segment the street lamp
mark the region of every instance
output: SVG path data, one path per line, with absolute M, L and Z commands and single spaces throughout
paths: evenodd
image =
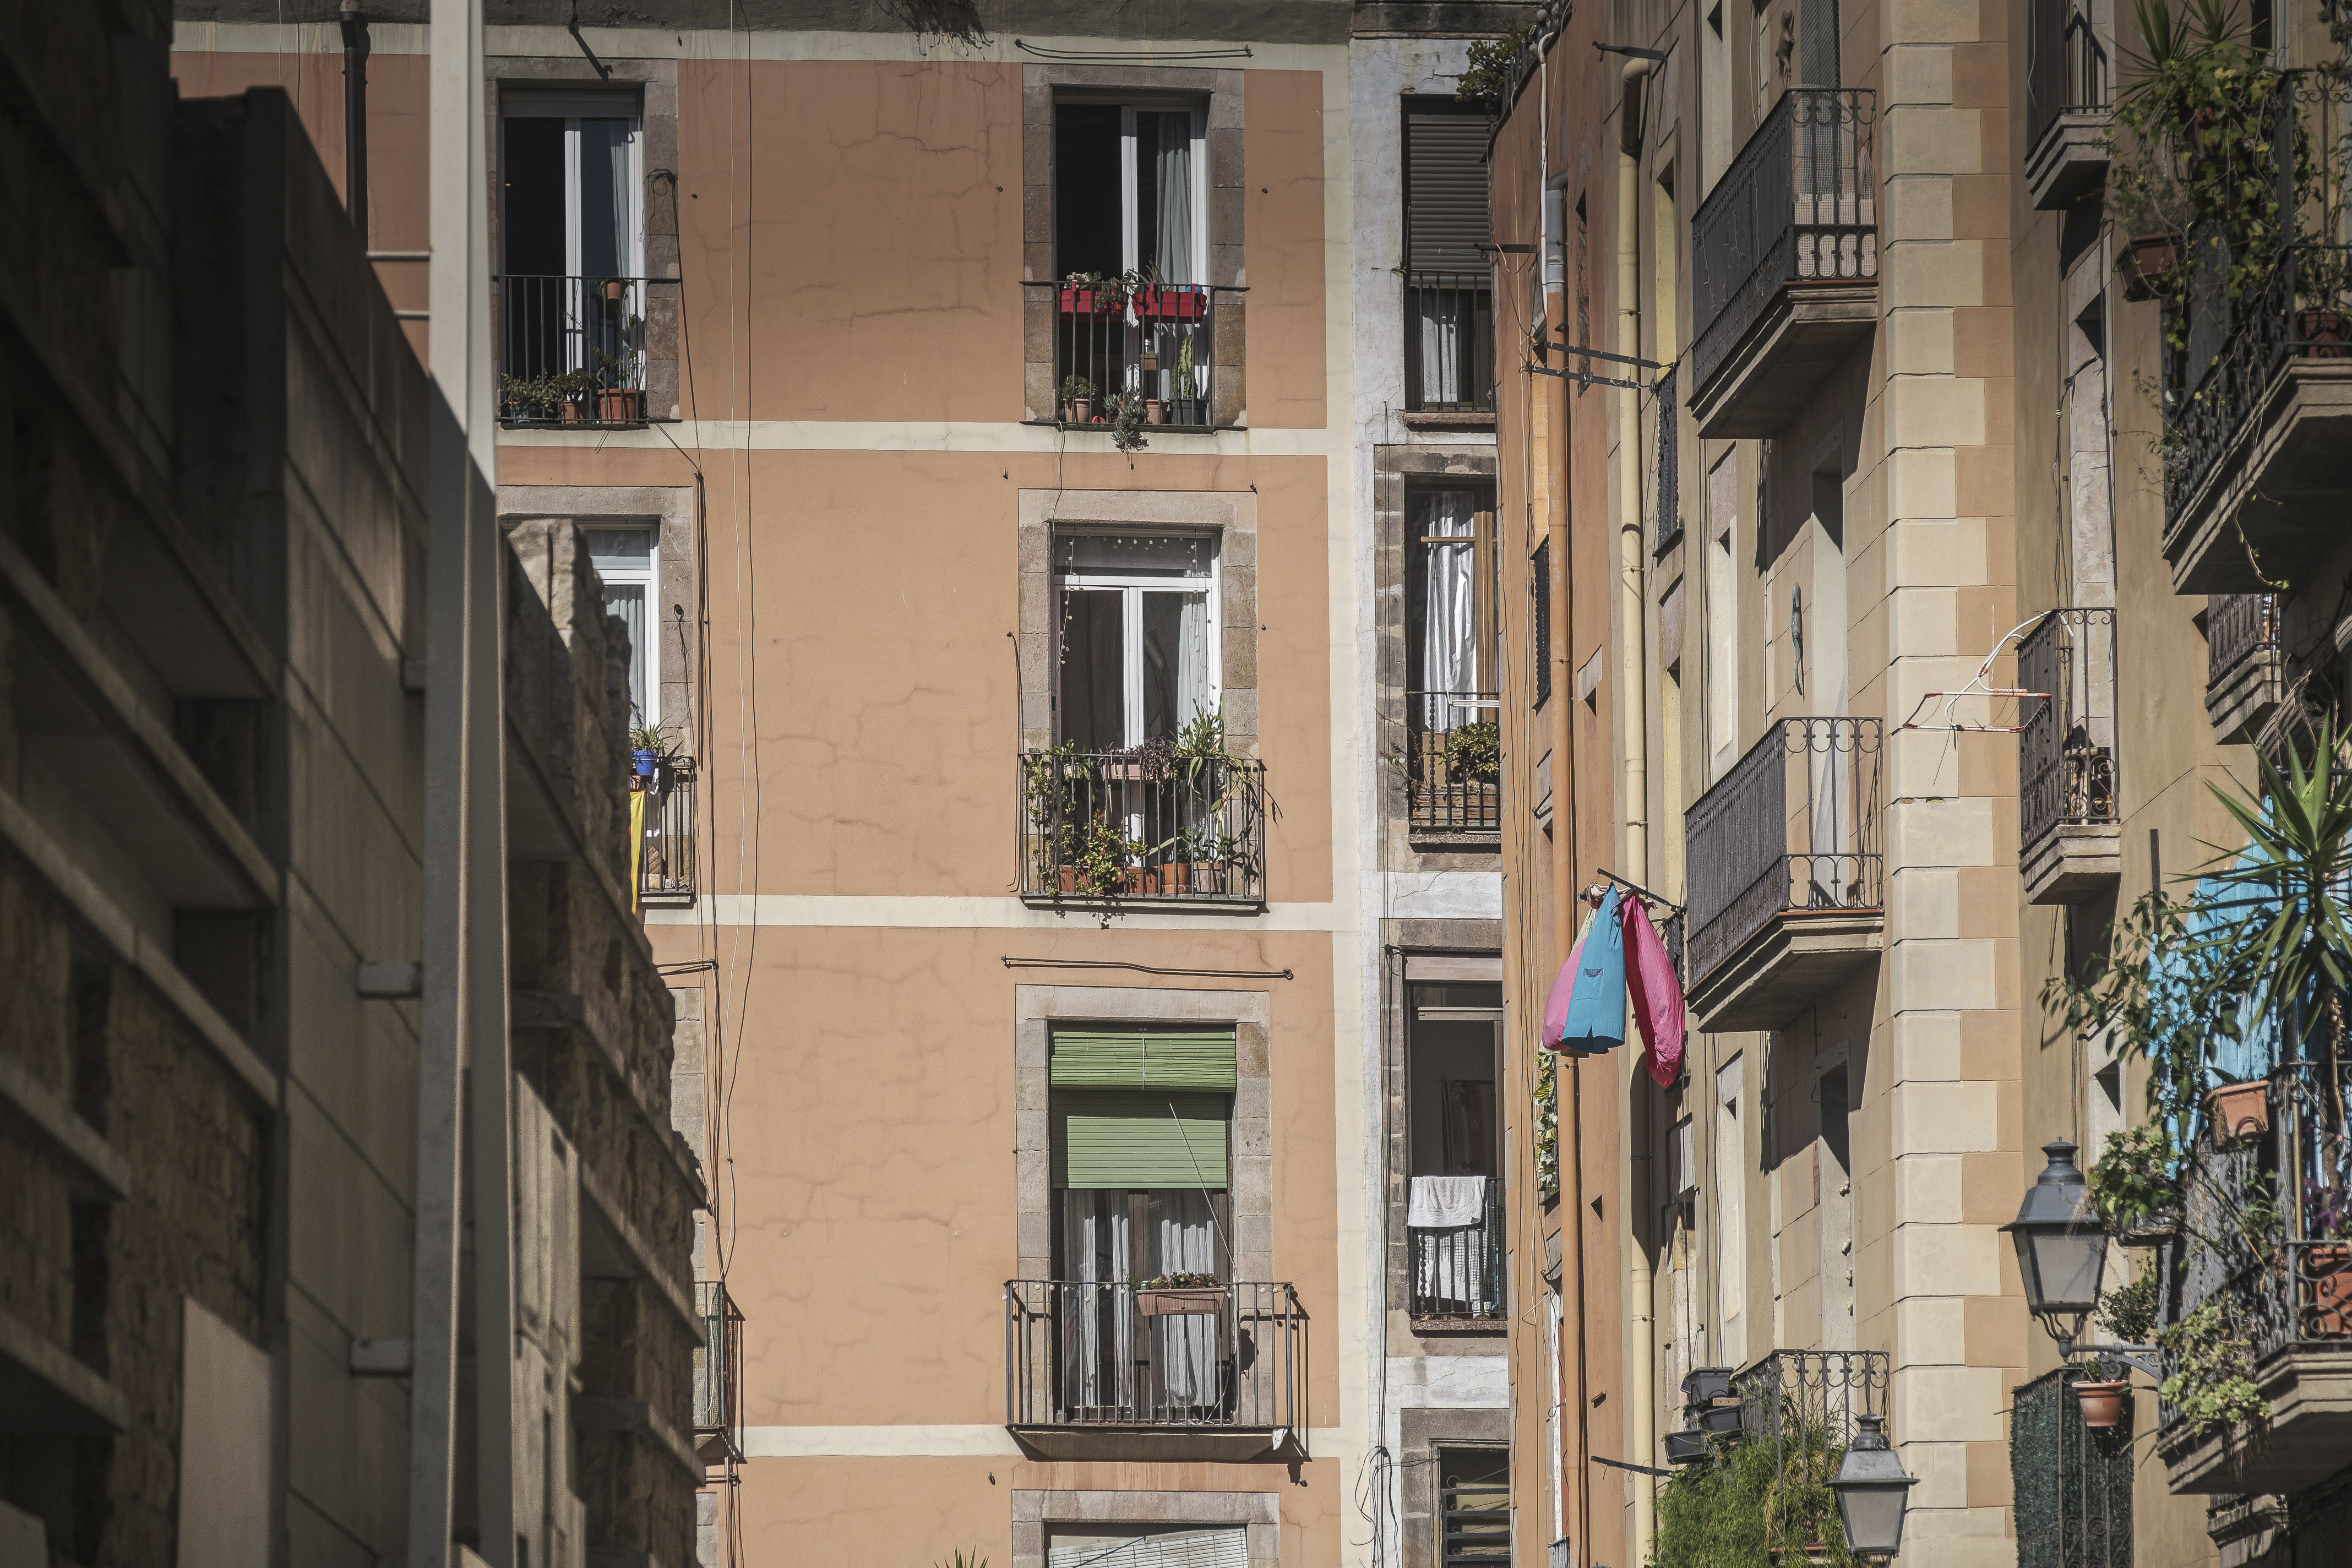
M 1849 1445 L 1837 1476 L 1827 1484 L 1835 1492 L 1848 1552 L 1857 1558 L 1891 1558 L 1899 1549 L 1908 1490 L 1916 1479 L 1904 1473 L 1899 1458 L 1892 1452 L 1882 1430 L 1884 1417 L 1865 1414 L 1857 1417 L 1858 1430 Z
M 2062 1357 L 2069 1356 L 2098 1300 L 2109 1237 L 2091 1202 L 2088 1186 L 2074 1162 L 2076 1146 L 2063 1139 L 2042 1146 L 2048 1163 L 2022 1203 L 2015 1221 L 2000 1228 L 2011 1236 L 2016 1249 L 2027 1306 L 2060 1346 Z

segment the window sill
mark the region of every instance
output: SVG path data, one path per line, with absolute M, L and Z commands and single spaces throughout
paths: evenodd
M 1267 902 L 1257 899 L 1201 895 L 1124 895 L 1112 899 L 1079 895 L 1027 892 L 1021 895 L 1021 902 L 1030 909 L 1108 914 L 1140 910 L 1160 912 L 1190 910 L 1211 916 L 1258 916 L 1266 912 Z
M 1496 426 L 1496 416 L 1493 411 L 1466 410 L 1452 411 L 1430 410 L 1409 410 L 1402 413 L 1401 417 L 1408 429 L 1447 429 L 1492 431 Z
M 1504 1317 L 1444 1316 L 1413 1314 L 1409 1317 L 1410 1329 L 1417 1335 L 1441 1335 L 1459 1337 L 1506 1337 L 1508 1331 L 1508 1319 Z
M 1168 434 L 1195 436 L 1211 436 L 1230 431 L 1246 430 L 1248 426 L 1240 425 L 1197 425 L 1146 424 L 1138 427 L 1139 434 L 1150 436 Z M 1032 427 L 1062 430 L 1071 434 L 1111 436 L 1115 428 L 1108 423 L 1073 425 L 1059 421 L 1033 419 L 1021 422 Z

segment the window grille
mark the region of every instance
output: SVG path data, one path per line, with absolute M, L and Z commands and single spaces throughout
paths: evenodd
M 1656 550 L 1662 553 L 1681 538 L 1682 529 L 1678 502 L 1677 428 L 1677 378 L 1675 367 L 1669 367 L 1655 385 L 1654 396 L 1656 423 Z
M 1549 698 L 1552 681 L 1552 662 L 1550 653 L 1549 552 L 1548 537 L 1538 548 L 1532 561 L 1530 589 L 1535 677 L 1535 703 L 1539 707 Z

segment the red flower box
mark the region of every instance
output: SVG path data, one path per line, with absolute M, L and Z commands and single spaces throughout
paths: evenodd
M 1060 291 L 1060 311 L 1064 314 L 1085 314 L 1110 313 L 1118 308 L 1118 296 L 1108 291 L 1089 288 L 1065 287 Z
M 1185 288 L 1162 287 L 1145 289 L 1136 296 L 1137 314 L 1143 319 L 1195 320 L 1202 316 L 1204 298 L 1201 291 Z

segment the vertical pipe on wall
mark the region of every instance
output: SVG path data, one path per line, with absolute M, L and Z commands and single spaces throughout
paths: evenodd
M 1620 397 L 1619 651 L 1622 746 L 1623 874 L 1638 882 L 1647 882 L 1649 739 L 1640 416 L 1641 393 L 1627 390 Z M 1624 1054 L 1630 1075 L 1622 1103 L 1629 1124 L 1629 1163 L 1632 1189 L 1620 1204 L 1627 1247 L 1628 1335 L 1632 1355 L 1628 1440 L 1642 1465 L 1654 1464 L 1655 1374 L 1652 1267 L 1638 1222 L 1648 1214 L 1647 1172 L 1651 1156 L 1649 1097 L 1642 1092 L 1640 1062 L 1630 1050 Z M 1634 58 L 1623 67 L 1620 132 L 1617 268 L 1620 353 L 1641 356 L 1638 202 L 1643 89 L 1653 62 Z M 1628 1547 L 1629 1562 L 1647 1563 L 1654 1522 L 1654 1490 L 1647 1478 L 1633 1476 L 1633 1536 Z
M 364 249 L 371 240 L 367 184 L 366 62 L 371 48 L 367 23 L 354 0 L 344 0 L 339 16 L 344 47 L 344 77 L 347 209 Z

